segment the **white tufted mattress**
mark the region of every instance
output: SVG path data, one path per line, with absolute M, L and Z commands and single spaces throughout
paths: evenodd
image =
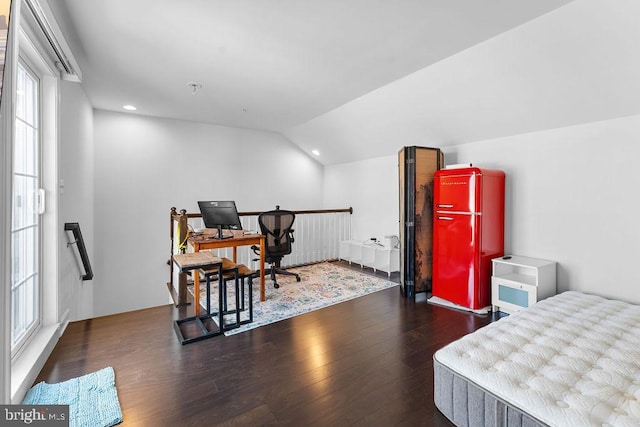
M 493 323 L 448 345 L 434 354 L 435 398 L 436 406 L 457 425 L 484 425 L 619 426 L 640 426 L 640 306 L 571 291 L 546 299 L 524 310 Z

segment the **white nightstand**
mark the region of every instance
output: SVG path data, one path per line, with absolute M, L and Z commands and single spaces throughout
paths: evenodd
M 538 301 L 556 294 L 556 262 L 513 255 L 492 259 L 492 304 L 494 312 L 499 311 L 507 313 L 513 313 L 534 304 Z

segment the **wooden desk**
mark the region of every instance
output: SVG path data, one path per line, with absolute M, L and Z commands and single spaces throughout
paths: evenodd
M 237 246 L 259 245 L 260 259 L 259 263 L 260 275 L 260 301 L 265 301 L 265 279 L 264 272 L 265 236 L 260 233 L 245 234 L 244 230 L 224 230 L 225 233 L 233 232 L 233 238 L 217 239 L 213 237 L 218 231 L 214 229 L 205 229 L 204 231 L 195 235 L 191 235 L 188 239 L 188 243 L 193 247 L 195 253 L 202 250 L 226 248 L 233 248 L 233 263 L 237 261 Z M 193 274 L 194 286 L 194 309 L 195 315 L 199 315 L 200 309 L 199 297 L 200 281 L 199 274 Z

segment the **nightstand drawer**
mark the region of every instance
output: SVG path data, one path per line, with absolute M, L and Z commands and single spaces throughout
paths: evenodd
M 497 277 L 492 277 L 492 303 L 495 311 L 499 310 L 508 313 L 513 313 L 537 303 L 537 287 L 506 279 Z

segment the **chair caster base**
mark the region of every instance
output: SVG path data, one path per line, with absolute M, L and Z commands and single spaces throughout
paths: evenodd
M 273 284 L 274 288 L 278 289 L 280 286 L 279 284 L 275 283 Z
M 298 276 L 296 276 L 296 281 L 299 282 L 301 281 L 301 278 Z

